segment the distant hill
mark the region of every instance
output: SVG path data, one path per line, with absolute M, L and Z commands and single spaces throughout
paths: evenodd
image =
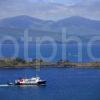
M 77 34 L 75 35 L 80 34 L 88 34 L 86 33 L 93 34 L 98 34 L 96 33 L 100 34 L 100 21 L 92 20 L 85 18 L 77 16 L 72 16 L 74 17 L 71 17 L 64 19 L 58 21 L 53 24 L 52 27 L 60 30 L 64 27 L 65 28 L 66 28 L 69 34 Z
M 82 36 L 91 35 L 95 34 L 100 35 L 100 21 L 94 20 L 89 19 L 77 16 L 74 16 L 60 20 L 56 21 L 52 21 L 44 20 L 28 16 L 22 15 L 23 16 L 19 16 L 8 18 L 7 18 L 0 20 L 0 36 L 7 35 L 11 35 L 15 37 L 22 36 L 25 29 L 29 29 L 30 31 L 30 35 L 35 38 L 34 39 L 38 36 L 42 36 L 44 35 L 51 36 L 55 38 L 59 41 L 60 39 L 61 32 L 64 27 L 66 29 L 68 34 L 72 34 Z
M 51 21 L 46 21 L 36 18 L 28 16 L 22 15 L 23 16 L 19 16 L 8 18 L 1 20 L 0 21 L 0 27 L 11 28 L 16 28 L 23 29 L 30 28 L 28 29 L 37 28 L 45 27 L 47 23 L 48 25 L 50 22 Z

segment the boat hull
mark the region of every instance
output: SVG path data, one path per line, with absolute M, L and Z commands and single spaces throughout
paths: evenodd
M 46 81 L 42 81 L 38 82 L 38 85 L 41 85 L 46 84 Z
M 40 81 L 36 83 L 15 83 L 15 85 L 45 85 L 46 83 L 46 81 Z

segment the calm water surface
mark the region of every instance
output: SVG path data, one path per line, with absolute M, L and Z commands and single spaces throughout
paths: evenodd
M 42 79 L 46 79 L 47 81 L 47 85 L 45 86 L 39 86 L 41 87 L 36 86 L 18 87 L 14 86 L 10 87 L 4 87 L 0 86 L 0 98 L 3 98 L 0 100 L 100 100 L 100 69 L 83 69 L 65 68 L 43 68 L 38 73 L 41 77 Z M 35 70 L 31 68 L 24 68 L 22 69 L 0 69 L 0 82 L 1 84 L 5 83 L 10 80 L 11 81 L 12 81 L 17 78 L 22 77 L 33 77 L 31 76 L 35 75 Z

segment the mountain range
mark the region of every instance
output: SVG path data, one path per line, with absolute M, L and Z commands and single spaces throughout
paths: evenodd
M 34 39 L 38 36 L 42 36 L 44 35 L 48 36 L 52 36 L 52 37 L 57 39 L 59 42 L 61 35 L 62 29 L 66 29 L 67 33 L 70 35 L 74 34 L 75 35 L 84 36 L 82 37 L 87 37 L 87 35 L 100 35 L 100 21 L 96 20 L 92 20 L 87 18 L 76 16 L 74 16 L 67 18 L 56 21 L 48 20 L 44 20 L 28 16 L 24 15 L 20 15 L 22 16 L 18 16 L 9 18 L 1 19 L 0 22 L 0 35 L 1 37 L 5 35 L 10 35 L 16 37 L 16 38 L 22 36 L 24 34 L 24 30 L 27 29 L 28 29 L 30 34 Z

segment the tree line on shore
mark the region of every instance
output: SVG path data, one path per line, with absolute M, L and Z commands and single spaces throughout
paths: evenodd
M 10 58 L 0 58 L 0 67 L 21 67 L 19 66 L 23 67 L 21 66 L 26 67 L 24 66 L 30 67 L 28 66 L 33 67 L 39 66 L 44 67 L 48 66 L 49 67 L 83 67 L 81 68 L 85 67 L 83 68 L 87 67 L 91 67 L 89 68 L 94 67 L 98 67 L 99 69 L 100 65 L 100 62 L 99 61 L 91 62 L 84 63 L 82 62 L 73 62 L 68 60 L 64 60 L 52 61 L 45 61 L 41 59 L 34 59 L 31 61 L 26 60 L 21 58 L 12 58 L 8 57 Z

